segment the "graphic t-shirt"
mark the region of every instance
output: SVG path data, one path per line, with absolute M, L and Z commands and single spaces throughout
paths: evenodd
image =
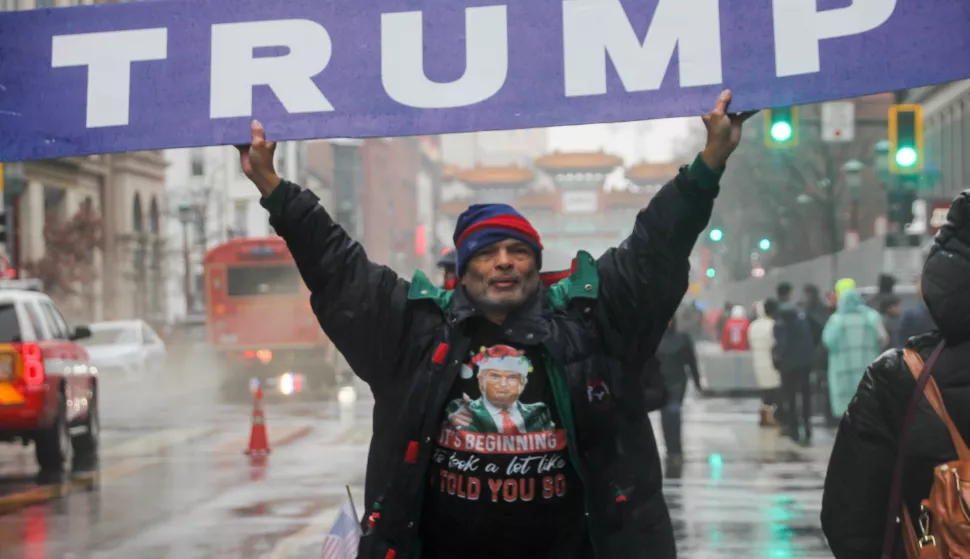
M 483 320 L 478 326 L 470 354 L 449 396 L 437 436 L 437 447 L 432 457 L 428 492 L 425 498 L 422 559 L 544 559 L 579 559 L 587 542 L 581 483 L 570 462 L 564 426 L 556 407 L 538 346 L 516 347 L 502 340 L 498 326 Z

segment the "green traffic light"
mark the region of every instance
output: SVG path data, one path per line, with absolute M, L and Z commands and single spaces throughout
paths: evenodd
M 759 247 L 762 251 L 766 251 L 770 249 L 771 245 L 771 241 L 769 239 L 765 238 L 766 239 L 761 239 L 759 242 Z
M 780 142 L 788 141 L 792 136 L 793 131 L 790 122 L 780 121 L 772 124 L 770 129 L 770 133 L 773 140 Z
M 915 149 L 911 147 L 902 147 L 896 151 L 895 158 L 896 163 L 901 167 L 911 167 L 917 163 L 918 155 Z
M 716 273 L 715 269 L 713 268 L 708 268 L 706 272 L 706 276 L 709 278 L 713 279 L 715 277 Z
M 723 238 L 723 230 L 715 228 L 710 231 L 709 236 L 710 240 L 716 242 L 720 242 Z

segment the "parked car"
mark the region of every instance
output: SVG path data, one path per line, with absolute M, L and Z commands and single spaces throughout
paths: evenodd
M 43 285 L 31 280 L 2 280 L 0 284 L 0 442 L 33 443 L 37 460 L 43 472 L 62 472 L 78 465 L 93 463 L 97 458 L 100 429 L 98 407 L 98 374 L 90 362 L 87 351 L 78 341 L 92 335 L 88 327 L 70 328 L 53 301 L 41 291 Z
M 90 328 L 92 335 L 83 342 L 93 363 L 102 374 L 122 373 L 127 375 L 145 373 L 159 374 L 164 372 L 167 359 L 166 345 L 152 328 L 144 320 L 125 320 L 91 323 Z

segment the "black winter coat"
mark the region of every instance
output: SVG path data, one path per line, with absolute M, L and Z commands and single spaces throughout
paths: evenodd
M 776 315 L 773 332 L 775 340 L 775 344 L 773 348 L 773 357 L 777 369 L 783 373 L 807 373 L 811 371 L 816 359 L 816 345 L 811 321 L 806 312 L 791 302 L 784 302 L 779 305 Z
M 577 256 L 575 270 L 503 323 L 510 342 L 541 343 L 547 356 L 546 367 L 551 387 L 566 428 L 571 461 L 583 481 L 589 530 L 597 559 L 660 559 L 676 557 L 672 526 L 662 492 L 662 472 L 646 409 L 642 371 L 688 287 L 689 254 L 710 217 L 720 175 L 707 168 L 699 158 L 659 191 L 637 217 L 630 237 L 597 260 L 582 252 Z M 460 325 L 479 312 L 461 289 L 444 292 L 418 271 L 409 283 L 386 267 L 371 262 L 360 245 L 335 223 L 312 193 L 284 180 L 262 203 L 270 212 L 270 222 L 288 247 L 311 294 L 311 305 L 322 327 L 358 375 L 370 385 L 375 398 L 372 439 L 367 464 L 363 529 L 359 559 L 420 559 L 420 515 L 436 428 L 470 342 Z
M 916 383 L 902 357 L 902 350 L 894 349 L 886 352 L 867 368 L 855 395 L 841 421 L 826 476 L 821 516 L 823 530 L 836 559 L 876 559 L 880 556 L 894 464 L 900 432 L 907 405 Z M 907 344 L 922 355 L 924 363 L 939 342 L 945 339 L 946 345 L 932 371 L 948 412 L 964 439 L 970 442 L 970 192 L 964 192 L 954 201 L 948 214 L 948 221 L 937 236 L 922 273 L 923 298 L 939 330 L 911 338 Z M 902 496 L 914 522 L 919 518 L 919 502 L 928 496 L 935 466 L 958 458 L 946 428 L 924 397 L 919 403 L 904 452 Z M 896 530 L 895 557 L 904 557 L 900 530 Z
M 657 358 L 660 363 L 660 368 L 668 393 L 668 403 L 682 403 L 686 394 L 688 380 L 694 383 L 695 387 L 700 391 L 700 377 L 694 342 L 690 335 L 685 332 L 672 329 L 668 329 L 662 338 L 657 351 Z

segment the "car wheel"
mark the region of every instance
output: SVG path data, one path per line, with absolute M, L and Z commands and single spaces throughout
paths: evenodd
M 96 392 L 92 397 L 89 403 L 88 415 L 84 423 L 85 431 L 72 438 L 72 443 L 74 454 L 74 463 L 75 467 L 85 467 L 96 463 L 98 455 L 100 436 L 100 422 L 98 401 Z
M 65 397 L 62 393 L 59 397 L 57 414 L 51 425 L 37 432 L 35 438 L 35 454 L 39 465 L 42 471 L 55 472 L 67 471 L 72 463 L 73 448 L 66 416 L 66 404 Z

